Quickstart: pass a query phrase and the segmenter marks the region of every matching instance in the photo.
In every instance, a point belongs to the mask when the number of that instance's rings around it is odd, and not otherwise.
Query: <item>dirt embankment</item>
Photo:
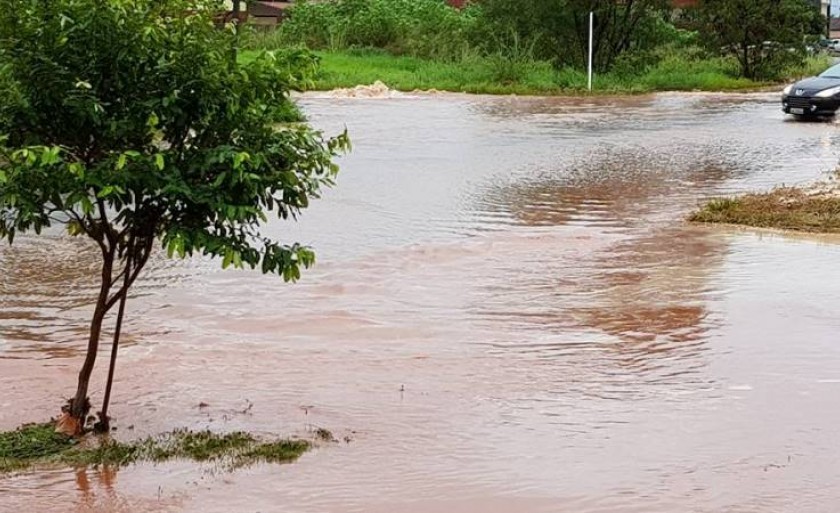
[[[836,172],[826,179],[806,187],[780,187],[764,193],[753,193],[731,198],[718,198],[710,201],[700,209],[689,216],[691,222],[718,223],[818,233],[840,233],[840,174]]]

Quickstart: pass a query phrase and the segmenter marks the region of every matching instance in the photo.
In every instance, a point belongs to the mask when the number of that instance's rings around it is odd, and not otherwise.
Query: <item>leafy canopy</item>
[[[487,37],[491,39],[509,38],[512,33],[516,38],[532,42],[534,57],[550,60],[559,65],[585,67],[587,62],[590,12],[594,14],[593,48],[594,52],[593,63],[596,71],[608,72],[624,54],[646,52],[665,42],[670,27],[665,21],[670,3],[666,0],[633,0],[613,1],[591,0],[482,0],[481,4],[489,30]]]
[[[259,228],[271,211],[283,219],[294,218],[324,186],[332,185],[337,169],[332,158],[349,147],[346,134],[329,140],[303,123],[288,93],[302,85],[315,60],[308,52],[265,53],[245,64],[235,61],[236,33],[212,23],[220,5],[202,0],[0,0],[0,147],[0,237],[12,241],[16,233],[38,232],[54,223],[64,223],[71,234],[86,234],[98,243],[104,254],[135,261],[135,267],[144,263],[153,240],[160,240],[171,256],[202,254],[223,258],[223,266],[248,266],[292,280],[315,260],[312,251],[297,244],[285,245],[261,236]]]
[[[694,14],[699,30],[708,45],[714,50],[736,56],[739,62],[741,75],[748,78],[763,79],[778,79],[788,67],[799,65],[804,61],[806,36],[820,33],[825,28],[825,19],[811,0],[701,0],[698,11]]]

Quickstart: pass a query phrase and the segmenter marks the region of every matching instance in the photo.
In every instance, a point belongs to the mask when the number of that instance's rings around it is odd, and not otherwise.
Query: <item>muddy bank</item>
[[[748,227],[800,232],[832,234],[840,233],[840,185],[836,171],[825,179],[809,185],[800,187],[778,187],[766,193],[750,193],[739,196],[712,199],[700,209],[690,214],[688,218],[691,222],[702,223],[739,225]]]

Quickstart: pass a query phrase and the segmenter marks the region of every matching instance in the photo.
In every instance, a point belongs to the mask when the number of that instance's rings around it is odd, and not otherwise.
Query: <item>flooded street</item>
[[[261,465],[231,474],[191,463],[41,471],[0,478],[0,512],[71,512],[498,513],[653,513],[698,512],[825,513],[840,504],[840,292],[834,277],[840,257],[840,237],[803,237],[686,225],[684,215],[707,197],[815,181],[840,161],[840,131],[835,124],[785,121],[774,93],[741,95],[673,94],[594,99],[437,96],[360,99],[305,96],[301,102],[312,123],[331,134],[348,127],[355,151],[343,160],[338,186],[307,210],[297,225],[273,223],[265,231],[276,238],[313,245],[319,264],[294,285],[250,271],[221,271],[219,262],[154,259],[131,299],[111,408],[121,438],[131,439],[182,427],[303,436],[322,426],[339,438],[284,466]],[[97,251],[83,241],[55,235],[19,238],[0,254],[0,430],[48,418],[75,388],[95,286]],[[91,389],[98,405],[106,370],[103,351]]]

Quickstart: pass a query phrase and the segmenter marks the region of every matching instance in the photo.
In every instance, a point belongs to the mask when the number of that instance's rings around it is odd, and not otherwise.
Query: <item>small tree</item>
[[[806,37],[824,25],[821,15],[811,0],[701,0],[695,16],[701,35],[713,50],[733,55],[738,59],[741,76],[756,79],[777,79],[789,65],[801,64],[805,56],[804,45]]]
[[[337,170],[332,158],[349,146],[345,135],[327,140],[300,121],[288,91],[299,86],[314,59],[306,53],[263,54],[248,64],[236,63],[233,51],[237,39],[233,31],[215,29],[211,18],[218,6],[201,0],[0,0],[0,145],[0,237],[13,241],[17,233],[38,232],[54,223],[63,224],[71,235],[88,237],[100,248],[102,262],[98,294],[91,321],[87,351],[74,396],[65,409],[66,428],[77,434],[83,430],[89,409],[88,390],[106,315],[119,304],[108,382],[98,427],[108,429],[107,408],[126,297],[160,240],[170,258],[199,254],[222,258],[222,266],[257,268],[293,281],[315,261],[313,251],[297,244],[285,245],[260,235],[260,227],[271,211],[283,219],[294,218],[324,186],[331,185]]]

